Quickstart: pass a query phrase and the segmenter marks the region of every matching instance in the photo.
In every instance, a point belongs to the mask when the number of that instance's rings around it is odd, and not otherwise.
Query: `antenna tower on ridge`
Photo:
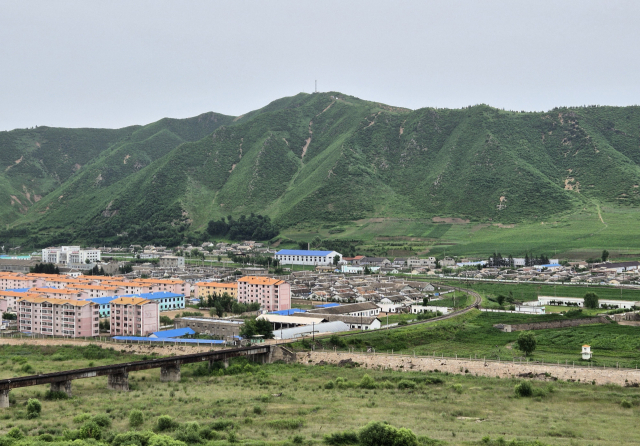
[[[317,80],[315,80],[315,93],[319,92],[317,90]]]

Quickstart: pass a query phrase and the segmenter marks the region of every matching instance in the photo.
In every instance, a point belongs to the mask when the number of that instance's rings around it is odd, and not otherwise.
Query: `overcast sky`
[[[515,110],[547,110],[555,106],[593,104],[620,105],[640,104],[640,1],[544,1],[488,0],[398,1],[174,1],[58,1],[0,0],[0,130],[42,125],[68,127],[115,127],[148,123],[164,117],[187,117],[210,111],[238,115],[263,106],[276,98],[312,91],[317,78],[319,91],[333,91],[413,109],[430,106],[454,108],[479,103]]]

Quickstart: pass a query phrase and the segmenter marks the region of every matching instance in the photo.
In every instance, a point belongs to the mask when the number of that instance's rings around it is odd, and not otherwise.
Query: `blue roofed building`
[[[282,310],[271,312],[268,314],[274,314],[278,315],[287,316],[297,313],[303,313],[307,311],[303,309],[294,308],[290,308],[292,309]]]
[[[110,318],[110,311],[111,309],[110,302],[116,298],[112,297],[101,297],[99,298],[89,298],[84,300],[93,302],[99,306],[99,318]]]
[[[122,296],[123,297],[140,297],[149,300],[155,301],[158,303],[160,312],[164,311],[168,311],[185,308],[185,299],[184,295],[170,292],[152,292],[150,293],[144,293]]]
[[[154,338],[178,338],[189,335],[194,335],[196,332],[190,328],[186,327],[187,328],[180,328],[168,330],[160,331],[152,333],[149,337]]]
[[[99,313],[101,318],[110,318],[111,314],[111,307],[110,302],[121,297],[139,297],[157,302],[159,307],[159,312],[168,311],[185,308],[185,298],[183,295],[170,292],[153,292],[149,293],[127,294],[129,295],[83,299],[85,300],[93,302],[99,305]]]
[[[339,256],[340,261],[342,261],[342,254],[335,251],[323,251],[301,250],[280,250],[275,254],[275,258],[280,261],[280,265],[307,265],[311,266],[332,265],[336,255]]]
[[[329,308],[341,305],[338,303],[327,303],[325,304],[315,305],[315,308]]]

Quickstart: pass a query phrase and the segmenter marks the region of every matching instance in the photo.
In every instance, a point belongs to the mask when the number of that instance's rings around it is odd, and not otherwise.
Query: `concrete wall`
[[[518,378],[520,374],[530,373],[539,379],[549,380],[555,378],[562,380],[580,381],[590,386],[592,381],[599,385],[610,383],[617,384],[622,386],[640,383],[640,370],[618,369],[614,367],[606,367],[588,368],[584,366],[574,368],[570,361],[567,365],[561,364],[541,364],[532,362],[492,361],[430,357],[417,357],[396,355],[368,354],[326,351],[297,353],[297,362],[304,365],[315,365],[321,362],[331,364],[337,364],[341,361],[350,359],[360,365],[364,369],[388,369],[402,371],[418,371],[423,372],[436,370],[457,374],[463,374],[466,369],[471,374],[479,376],[509,378]],[[580,356],[576,355],[576,365],[581,363]],[[544,373],[548,373],[554,378],[545,378]]]
[[[542,322],[526,324],[495,324],[494,327],[504,332],[510,332],[530,330],[550,329],[570,327],[574,327],[584,325],[603,323],[609,323],[610,321],[605,317],[594,317],[592,318],[586,318],[567,320],[560,321]]]

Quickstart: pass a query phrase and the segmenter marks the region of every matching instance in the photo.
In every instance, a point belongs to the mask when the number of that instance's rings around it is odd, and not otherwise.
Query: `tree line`
[[[233,240],[268,240],[278,235],[279,231],[278,227],[271,221],[270,217],[252,213],[248,216],[242,215],[236,220],[231,216],[217,220],[210,220],[207,227],[207,231],[210,235],[227,238]]]
[[[223,317],[224,313],[240,314],[251,311],[256,311],[260,310],[260,304],[257,302],[247,304],[239,302],[227,293],[226,292],[221,294],[216,293],[210,294],[200,300],[199,308],[208,308],[219,317]]]

